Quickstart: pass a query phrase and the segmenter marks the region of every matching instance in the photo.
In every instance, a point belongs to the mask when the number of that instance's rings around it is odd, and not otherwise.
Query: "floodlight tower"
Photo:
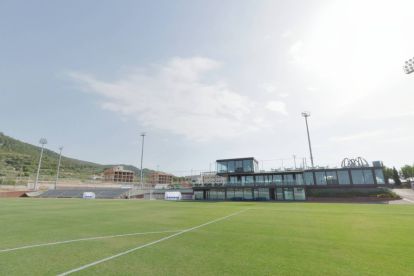
[[[47,140],[45,138],[41,138],[39,142],[41,144],[42,144],[41,154],[40,155],[39,162],[38,166],[37,173],[34,186],[34,190],[36,190],[37,187],[37,183],[40,170],[41,164],[42,155],[43,151],[44,145],[47,144]]]
[[[302,116],[305,117],[306,126],[307,130],[308,139],[310,154],[311,161],[312,167],[314,167],[313,158],[312,154],[310,138],[309,133],[307,119],[307,117],[311,116],[311,115],[310,111],[304,111],[303,113],[302,111]]]
[[[54,186],[55,191],[57,189],[57,185],[58,179],[59,171],[61,160],[61,156],[63,147],[58,148],[60,149],[60,153],[58,165],[57,170],[55,182],[55,188]]]
[[[414,58],[412,59],[408,59],[410,60],[406,61],[404,67],[403,65],[403,69],[406,74],[410,74],[414,72]]]
[[[141,163],[140,178],[140,182],[141,190],[143,189],[142,178],[142,169],[143,159],[144,143],[144,137],[147,135],[145,134],[147,133],[143,132],[139,135],[142,136],[142,148]]]

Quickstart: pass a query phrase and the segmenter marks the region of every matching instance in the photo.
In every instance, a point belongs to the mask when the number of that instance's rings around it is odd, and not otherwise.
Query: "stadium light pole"
[[[37,173],[34,186],[34,190],[36,190],[37,187],[37,183],[40,170],[41,164],[42,155],[43,151],[44,145],[47,144],[47,140],[45,138],[41,138],[39,142],[41,144],[42,144],[41,154],[40,155],[39,162],[38,166]]]
[[[406,74],[410,74],[414,72],[414,58],[412,59],[408,59],[410,60],[406,61],[404,67],[403,65],[403,69],[405,73]]]
[[[314,167],[313,158],[311,147],[310,137],[308,128],[307,117],[308,117],[312,114],[308,111],[304,111],[303,113],[302,111],[302,116],[305,117],[306,126],[307,130],[308,139],[310,154],[311,161],[312,167]]]
[[[143,159],[144,143],[144,138],[146,135],[147,134],[143,132],[139,135],[142,136],[142,147],[141,162],[140,178],[140,182],[141,190],[143,189],[142,178],[142,171]]]
[[[60,153],[58,165],[57,170],[55,182],[55,189],[54,187],[55,191],[57,189],[57,185],[58,179],[59,171],[61,160],[61,156],[63,147],[58,148],[60,149]]]
[[[294,165],[296,170],[296,160],[295,159],[296,155],[293,155],[294,161]]]

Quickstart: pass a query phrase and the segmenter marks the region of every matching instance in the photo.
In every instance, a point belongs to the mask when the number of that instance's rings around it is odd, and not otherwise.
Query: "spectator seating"
[[[49,190],[36,197],[43,198],[82,198],[84,192],[91,192],[95,193],[95,198],[110,199],[125,198],[129,190],[130,189],[113,189],[110,188],[106,189],[71,189],[53,190]]]

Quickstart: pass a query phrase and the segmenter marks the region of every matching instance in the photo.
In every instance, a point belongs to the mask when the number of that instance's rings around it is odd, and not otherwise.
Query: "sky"
[[[414,57],[414,40],[412,22],[413,0],[384,1],[380,0],[325,0],[261,1],[256,0],[184,1],[5,1],[0,1],[0,92],[2,104],[0,108],[0,131],[21,141],[37,145],[40,138],[48,138],[47,148],[56,151],[62,145],[64,156],[102,164],[129,164],[141,167],[142,132],[146,132],[143,167],[173,173],[178,176],[212,170],[216,159],[256,157],[262,169],[290,167],[310,159],[305,120],[300,114],[304,111],[311,111],[308,120],[314,163],[320,166],[339,166],[344,158],[364,157],[368,162],[380,160],[386,165],[399,167],[414,163],[414,106],[414,75],[405,75],[402,68],[405,61]]]

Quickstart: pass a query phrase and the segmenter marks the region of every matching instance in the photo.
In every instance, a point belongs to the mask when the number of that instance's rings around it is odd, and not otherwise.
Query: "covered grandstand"
[[[82,198],[84,192],[91,192],[95,193],[95,198],[100,199],[114,199],[125,198],[130,190],[128,189],[61,189],[57,190],[47,190],[39,194],[34,196],[40,198]]]

